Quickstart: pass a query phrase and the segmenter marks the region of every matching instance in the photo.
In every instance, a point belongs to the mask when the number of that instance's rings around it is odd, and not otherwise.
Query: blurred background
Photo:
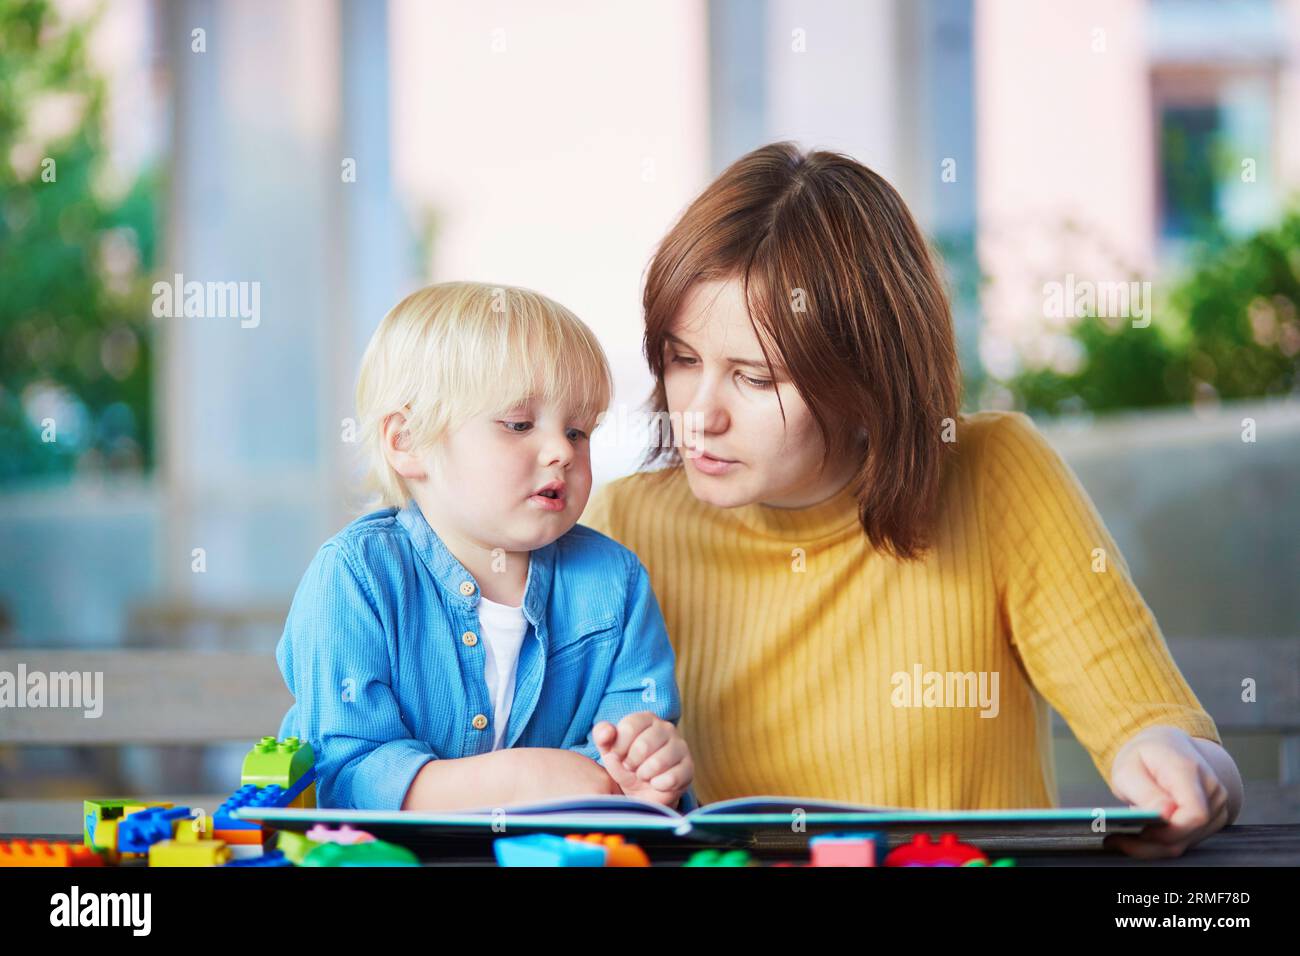
[[[636,411],[651,388],[641,348],[640,279],[656,242],[693,196],[742,152],[780,138],[851,153],[895,184],[941,252],[948,269],[970,408],[1016,408],[1032,414],[1090,491],[1184,669],[1249,780],[1244,822],[1300,818],[1300,0],[1095,0],[1089,4],[1016,0],[574,0],[558,3],[427,0],[112,0],[0,0],[0,671],[39,661],[108,674],[103,718],[0,709],[0,831],[65,830],[66,807],[88,793],[229,794],[251,740],[275,730],[288,698],[271,657],[295,586],[318,545],[358,513],[352,392],[360,352],[387,308],[420,284],[456,278],[532,286],[573,308],[601,337],[616,375],[615,407]],[[1083,749],[1058,725],[1056,774],[1067,805],[1113,803]],[[631,472],[643,449],[639,434],[607,428],[593,443],[597,483]],[[182,292],[190,281],[256,293],[240,315],[186,314]]]

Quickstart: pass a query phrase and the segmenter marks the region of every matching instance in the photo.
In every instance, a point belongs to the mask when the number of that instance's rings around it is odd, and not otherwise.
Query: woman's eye
[[[692,358],[682,356],[674,355],[672,359],[673,363],[689,367],[695,364],[696,360]]]
[[[753,387],[760,389],[767,389],[773,387],[773,382],[768,380],[756,380],[742,374],[741,377],[745,382]]]
[[[531,427],[532,423],[525,421],[521,422],[503,421],[502,424],[506,426],[507,430],[512,432],[519,433],[525,432]],[[521,428],[517,428],[511,427],[516,425],[525,426]]]

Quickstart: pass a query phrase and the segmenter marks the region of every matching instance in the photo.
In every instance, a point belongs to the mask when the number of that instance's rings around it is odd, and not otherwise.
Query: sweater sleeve
[[[1136,588],[1127,565],[1078,478],[1024,414],[1008,413],[994,423],[986,437],[979,480],[983,527],[988,538],[1000,602],[1012,644],[1036,689],[1065,719],[1109,785],[1112,761],[1121,746],[1136,733],[1154,724],[1168,725],[1221,744],[1217,729],[1178,670],[1153,615]]]

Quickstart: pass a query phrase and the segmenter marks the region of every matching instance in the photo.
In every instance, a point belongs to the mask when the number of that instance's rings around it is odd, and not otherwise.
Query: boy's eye
[[[576,434],[570,437],[574,440],[584,439],[588,437],[587,433],[577,428],[574,428],[569,431]]]
[[[527,421],[518,422],[510,421],[503,421],[502,424],[506,426],[507,430],[517,433],[521,433],[525,432],[532,427],[532,423]],[[515,428],[511,426],[524,426],[520,428]]]

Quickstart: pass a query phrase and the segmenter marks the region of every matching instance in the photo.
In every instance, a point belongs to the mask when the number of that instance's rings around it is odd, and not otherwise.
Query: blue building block
[[[266,808],[287,806],[295,796],[276,785],[261,787],[251,784],[242,786],[218,808],[213,818],[213,829],[218,830],[261,830],[260,824],[254,821],[241,820],[231,816],[233,810],[245,808]]]
[[[604,867],[606,860],[606,852],[603,846],[582,841],[570,840],[551,834],[532,834],[527,836],[496,839],[493,845],[494,854],[499,866],[528,867]]]
[[[154,843],[173,838],[173,821],[180,819],[187,820],[191,818],[191,811],[189,807],[166,808],[155,807],[145,809],[122,818],[118,824],[117,837],[117,848],[119,852],[147,853]]]
[[[295,864],[287,858],[281,850],[270,850],[259,856],[233,860],[223,865],[229,867],[291,867]]]

